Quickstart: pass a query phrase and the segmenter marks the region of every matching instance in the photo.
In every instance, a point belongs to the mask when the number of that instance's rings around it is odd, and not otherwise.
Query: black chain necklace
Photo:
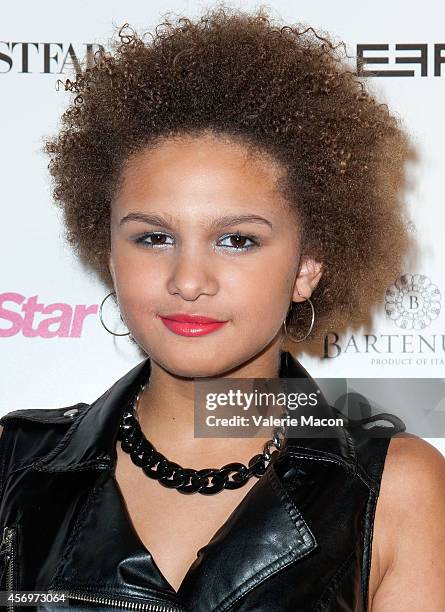
[[[141,468],[148,477],[155,479],[167,488],[175,488],[184,494],[197,492],[206,495],[215,494],[224,489],[236,489],[242,486],[253,476],[260,478],[265,472],[270,461],[281,448],[284,437],[284,430],[282,426],[275,427],[272,439],[266,442],[261,453],[253,456],[250,460],[247,467],[241,463],[235,462],[227,464],[220,468],[211,468],[198,470],[182,467],[178,464],[167,459],[163,454],[159,453],[145,437],[141,429],[137,416],[137,407],[140,397],[145,387],[145,383],[140,389],[135,399],[130,403],[130,407],[124,410],[119,427],[118,438],[121,442],[121,449],[130,455],[132,462]],[[270,452],[271,446],[275,446],[276,451]]]

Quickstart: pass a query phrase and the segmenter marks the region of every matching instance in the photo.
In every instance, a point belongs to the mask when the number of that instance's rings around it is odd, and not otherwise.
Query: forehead
[[[164,139],[157,144],[141,150],[129,158],[123,168],[118,196],[115,201],[119,207],[125,207],[131,203],[142,204],[152,202],[158,204],[172,205],[179,202],[205,202],[216,205],[229,202],[243,204],[254,203],[258,206],[276,206],[283,203],[276,183],[284,174],[283,169],[272,157],[251,147],[227,138],[211,135],[203,136],[186,136]]]

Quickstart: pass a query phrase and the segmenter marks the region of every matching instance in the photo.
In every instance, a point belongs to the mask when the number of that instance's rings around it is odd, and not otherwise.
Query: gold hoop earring
[[[296,343],[301,342],[307,338],[311,332],[312,331],[315,319],[315,311],[314,306],[310,298],[309,297],[305,299],[309,302],[312,310],[312,316],[311,325],[308,331],[303,338],[295,340],[290,334],[288,334],[286,323],[285,319],[283,323],[286,336],[291,341]],[[292,303],[291,301],[291,307],[292,305],[293,301]]]
[[[108,333],[109,333],[115,336],[125,336],[130,335],[130,332],[124,333],[116,333],[112,331],[108,328],[104,322],[102,312],[104,303],[110,296],[114,294],[115,296],[115,292],[113,291],[106,295],[104,299],[102,301],[99,310],[99,317],[102,325]],[[120,316],[120,317],[123,323],[124,322],[121,315]]]

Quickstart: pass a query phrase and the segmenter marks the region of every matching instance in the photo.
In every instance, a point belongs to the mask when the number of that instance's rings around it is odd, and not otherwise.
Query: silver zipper
[[[0,554],[6,551],[5,559],[7,564],[6,575],[6,590],[13,591],[14,585],[15,552],[15,538],[16,532],[14,528],[6,526],[4,527],[2,540],[0,546]],[[14,605],[7,605],[7,612],[14,612]]]
[[[113,599],[106,597],[72,592],[68,592],[67,597],[71,599],[75,599],[88,602],[97,603],[104,605],[108,605],[123,609],[135,611],[158,612],[185,612],[184,608],[178,607],[173,607],[168,604],[158,603],[149,603],[133,602],[122,600]]]

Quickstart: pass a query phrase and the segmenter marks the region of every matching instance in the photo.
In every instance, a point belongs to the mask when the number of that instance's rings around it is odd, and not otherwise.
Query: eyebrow
[[[258,215],[248,214],[242,215],[228,215],[211,219],[210,224],[210,229],[217,229],[241,223],[267,224],[272,230],[273,226],[272,223],[267,219]],[[131,221],[142,222],[157,226],[173,229],[165,218],[157,214],[148,214],[136,211],[128,214],[121,219],[118,226],[120,226]]]

